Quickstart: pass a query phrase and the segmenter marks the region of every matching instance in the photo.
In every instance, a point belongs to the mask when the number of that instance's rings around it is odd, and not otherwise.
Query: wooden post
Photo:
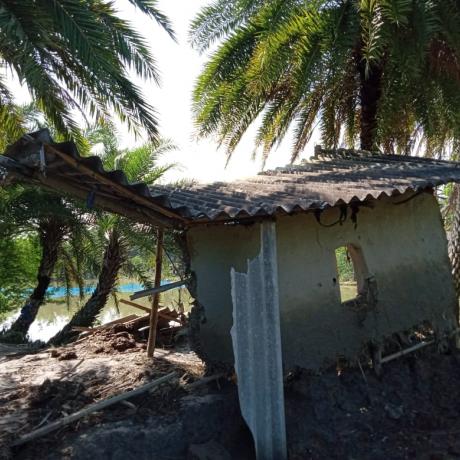
[[[150,326],[147,349],[147,357],[153,357],[155,348],[156,337],[156,333],[158,318],[158,309],[160,297],[160,293],[155,293],[153,297],[152,306],[150,317]],[[162,228],[158,228],[157,239],[157,244],[155,274],[154,287],[160,287],[161,283],[162,270],[163,240],[164,232]]]

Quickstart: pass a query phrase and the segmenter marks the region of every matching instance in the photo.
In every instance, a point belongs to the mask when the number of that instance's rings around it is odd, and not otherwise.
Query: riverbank
[[[86,301],[90,297],[87,296],[80,300],[78,296],[72,296],[68,305],[63,297],[59,298],[50,299],[40,307],[36,318],[29,329],[29,338],[31,342],[38,341],[46,342],[64,327],[71,318]],[[127,287],[131,288],[133,283],[123,284],[123,291],[117,293],[117,303],[112,295],[107,302],[97,319],[96,325],[102,325],[114,320],[133,314],[139,314],[139,310],[131,306],[121,303],[120,300],[128,300],[132,292],[124,289]],[[179,297],[179,290],[168,292],[162,294],[162,303],[178,310],[179,302],[181,302],[185,312],[189,312],[191,299],[187,289],[181,288]],[[2,321],[0,321],[0,330],[7,329],[17,316],[20,310],[12,313]],[[135,302],[146,307],[150,307],[151,301],[147,298],[142,298]]]

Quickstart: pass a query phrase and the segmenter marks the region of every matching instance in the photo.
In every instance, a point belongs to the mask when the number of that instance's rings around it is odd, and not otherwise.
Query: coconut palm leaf
[[[297,1],[218,0],[203,8],[192,23],[190,37],[191,44],[200,51],[206,51],[217,42],[196,82],[193,97],[194,118],[199,136],[215,135],[231,155],[245,133],[252,124],[259,124],[255,141],[264,158],[292,131],[294,139],[292,154],[293,161],[300,155],[316,126],[320,127],[323,143],[329,147],[340,145],[400,153],[405,153],[421,147],[431,155],[445,155],[459,139],[460,99],[460,6],[455,0],[317,0]]]
[[[158,74],[154,60],[144,39],[128,22],[120,18],[113,2],[106,0],[83,1],[79,0],[26,0],[19,2],[11,0],[2,0],[0,4],[0,63],[14,72],[28,88],[35,102],[59,132],[72,137],[78,142],[83,141],[76,117],[76,110],[95,119],[109,118],[114,114],[136,132],[144,127],[152,140],[158,137],[156,114],[128,75],[129,70],[142,78],[152,79],[158,83]],[[141,0],[132,0],[131,3],[153,19],[173,37],[170,21],[157,9],[155,1]],[[5,93],[0,81],[0,102]]]

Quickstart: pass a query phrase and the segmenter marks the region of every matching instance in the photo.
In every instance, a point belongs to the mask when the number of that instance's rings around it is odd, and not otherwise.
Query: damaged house
[[[317,150],[311,161],[262,173],[252,178],[233,182],[183,187],[155,186],[149,189],[143,184],[129,184],[121,171],[105,172],[98,157],[81,157],[72,142],[54,144],[46,129],[24,137],[8,149],[0,164],[9,176],[29,181],[84,199],[102,208],[137,220],[177,231],[182,237],[190,268],[189,288],[196,299],[192,323],[193,333],[198,350],[211,361],[235,362],[230,331],[234,322],[235,291],[232,301],[232,269],[234,285],[238,274],[248,272],[248,262],[259,255],[266,236],[276,261],[269,285],[276,298],[275,322],[279,320],[282,360],[285,370],[294,367],[316,368],[335,363],[338,356],[351,360],[369,343],[378,344],[393,334],[428,322],[440,336],[458,327],[458,307],[447,250],[447,243],[439,208],[434,192],[436,186],[460,180],[460,165],[453,162],[402,156],[375,156],[362,152]],[[337,248],[345,248],[352,262],[358,289],[351,299],[342,299],[336,256]],[[258,347],[265,347],[263,329],[271,327],[267,318],[255,317],[263,331],[253,339]],[[250,310],[252,298],[246,298]]]
[[[438,343],[458,332],[458,305],[447,249],[447,241],[435,192],[437,186],[460,181],[460,163],[406,156],[373,155],[368,152],[317,150],[309,162],[261,173],[255,177],[233,182],[179,187],[130,184],[122,171],[104,171],[99,157],[81,157],[72,142],[54,143],[45,129],[22,138],[0,156],[0,181],[19,180],[40,185],[82,199],[88,204],[158,227],[160,261],[163,229],[174,232],[181,244],[189,273],[186,283],[196,302],[190,316],[190,333],[195,350],[208,361],[234,365],[238,376],[238,389],[241,411],[253,435],[258,459],[287,459],[283,380],[284,373],[296,367],[319,369],[336,364],[338,360],[357,363],[362,352],[371,353],[376,368],[392,356],[381,357],[384,342],[393,336],[428,326]],[[337,250],[347,254],[353,267],[356,289],[351,295],[343,296]],[[156,273],[156,293],[163,289],[160,268]],[[155,342],[154,334],[150,334],[148,347]],[[151,289],[132,295],[146,296]],[[181,286],[181,281],[169,285]]]

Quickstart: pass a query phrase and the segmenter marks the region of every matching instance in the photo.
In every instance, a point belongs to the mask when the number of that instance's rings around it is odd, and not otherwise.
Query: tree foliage
[[[457,145],[460,137],[460,5],[456,0],[216,0],[201,11],[191,25],[191,44],[201,52],[208,51],[210,56],[194,88],[194,107],[197,129],[201,136],[216,134],[230,156],[252,122],[259,122],[256,143],[265,156],[283,140],[290,127],[293,133],[292,159],[296,159],[309,140],[315,127],[319,124],[323,143],[330,148],[342,143],[355,148],[360,140],[362,148],[378,148],[388,152],[406,152],[421,144],[429,154],[438,153]]]
[[[78,111],[96,118],[109,118],[115,114],[137,132],[143,126],[153,140],[157,136],[157,122],[154,110],[145,100],[140,90],[128,75],[129,71],[142,78],[158,81],[158,73],[154,59],[144,38],[125,20],[120,17],[113,2],[108,0],[5,0],[0,3],[0,58],[3,68],[10,70],[26,85],[38,107],[54,125],[58,132],[83,141],[75,115]],[[3,128],[14,137],[21,133],[24,120],[15,104],[4,74],[0,78],[0,118]],[[131,4],[156,21],[169,35],[174,36],[169,21],[158,9],[154,0],[130,0]]]
[[[0,252],[2,261],[0,265],[0,318],[6,313],[16,308],[24,301],[36,282],[36,275],[38,268],[40,257],[40,247],[34,234],[26,235],[3,237],[0,240]]]

